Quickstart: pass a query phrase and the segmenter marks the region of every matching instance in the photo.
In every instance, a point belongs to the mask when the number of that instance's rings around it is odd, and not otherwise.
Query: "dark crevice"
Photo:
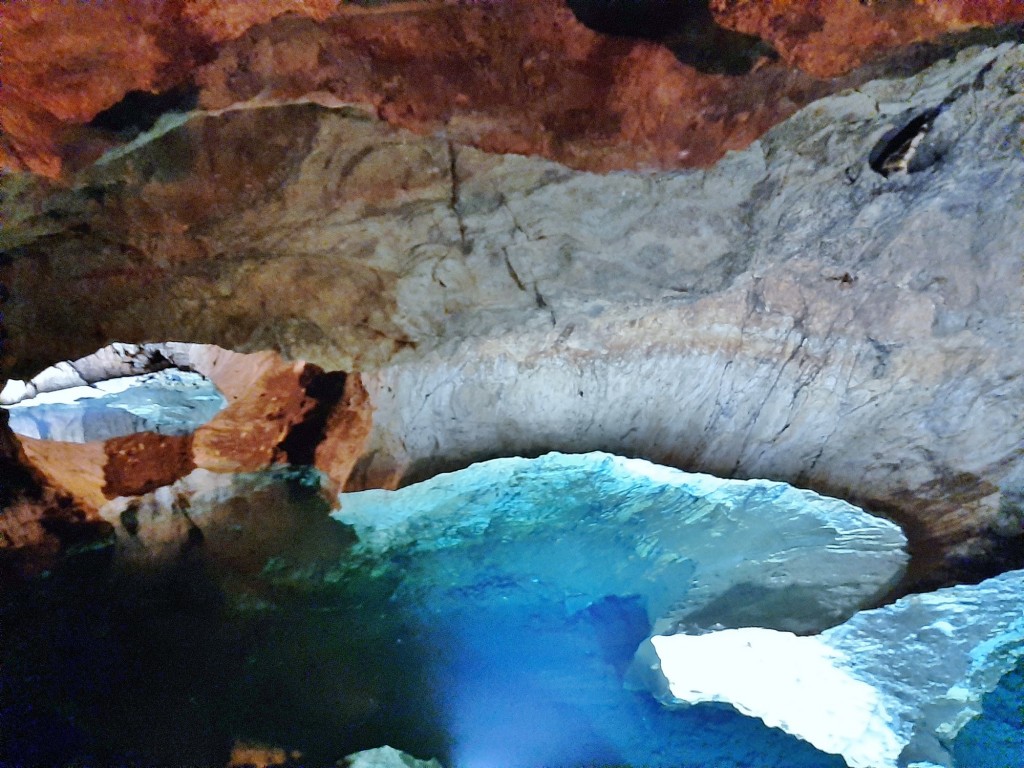
[[[777,58],[771,46],[759,38],[730,30],[718,25],[710,11],[707,0],[568,0],[568,5],[579,21],[592,30],[603,34],[644,39],[664,44],[680,62],[706,73],[740,75],[749,72],[757,61],[763,57]]]
[[[187,112],[195,109],[198,103],[199,88],[189,85],[184,85],[159,93],[153,93],[136,90],[130,91],[117,103],[96,115],[89,123],[90,127],[111,131],[119,134],[122,138],[130,139],[152,128],[162,115],[173,112]]]
[[[927,109],[914,115],[896,127],[886,132],[869,153],[869,166],[877,173],[886,178],[896,172],[915,170],[911,165],[917,145],[925,134],[929,131],[935,119],[942,110],[942,106]]]
[[[306,415],[303,421],[292,428],[280,446],[289,464],[296,465],[313,465],[316,448],[324,438],[328,416],[343,396],[347,374],[343,372],[316,373],[305,386],[306,395],[315,401],[315,405]]]

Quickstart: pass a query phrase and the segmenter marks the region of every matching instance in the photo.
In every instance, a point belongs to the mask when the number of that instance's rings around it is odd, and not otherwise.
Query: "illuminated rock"
[[[447,553],[440,571],[421,567],[410,581],[414,589],[443,588],[447,593],[476,589],[481,580],[497,579],[514,586],[518,600],[559,603],[572,613],[608,596],[638,596],[658,632],[681,626],[766,626],[804,632],[821,630],[886,594],[902,573],[906,559],[899,527],[842,502],[775,482],[725,480],[600,453],[569,455],[553,453],[536,459],[514,458],[491,460],[396,491],[370,491],[342,494],[336,518],[352,526],[366,552]]]
[[[1024,614],[1021,595],[1024,590],[1024,571],[1014,571],[972,586],[961,586],[906,597],[889,606],[859,613],[843,624],[808,638],[756,627],[700,634],[652,637],[656,658],[644,657],[652,689],[666,703],[728,702],[744,713],[803,738],[821,750],[841,755],[852,768],[892,768],[909,763],[954,765],[948,747],[964,725],[981,711],[981,700],[1024,655]]]
[[[226,405],[226,401],[211,381],[197,373],[169,370],[135,377],[125,377],[38,395],[10,406],[10,426],[15,433],[33,438],[84,443],[144,432],[172,435],[187,435],[209,420]]]
[[[441,764],[436,759],[426,760],[418,760],[404,753],[387,746],[368,750],[344,758],[344,765],[348,768],[441,768]]]

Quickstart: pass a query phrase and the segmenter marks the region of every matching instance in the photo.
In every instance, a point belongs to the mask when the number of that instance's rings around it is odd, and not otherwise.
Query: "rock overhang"
[[[1013,246],[1016,209],[1011,195],[982,209],[973,205],[1003,173],[1000,163],[1013,152],[1013,80],[1018,54],[1005,48],[972,51],[907,80],[874,83],[817,104],[705,173],[591,175],[526,158],[485,154],[444,136],[424,139],[379,123],[371,114],[307,103],[184,116],[83,176],[79,197],[29,185],[27,213],[13,253],[15,296],[5,309],[15,336],[7,344],[28,367],[82,354],[96,345],[69,332],[81,315],[99,315],[98,338],[190,337],[239,349],[279,348],[290,356],[366,375],[366,409],[376,410],[368,445],[341,460],[349,486],[397,484],[480,458],[552,450],[603,449],[727,475],[776,477],[851,498],[890,514],[916,532],[917,552],[939,571],[1013,541],[1014,451],[1015,356],[1000,353],[1002,339],[1015,338],[1013,276],[1000,253]],[[870,167],[869,156],[886,131],[939,104],[943,112],[915,147],[935,162],[884,178]],[[28,298],[45,288],[32,274],[41,263],[73,278],[49,314],[39,312]],[[293,20],[251,32],[286,44],[291,34],[319,34]],[[269,134],[266,159],[249,163],[244,149]],[[152,290],[177,297],[179,306],[153,306]],[[904,263],[906,255],[926,253],[928,264]],[[980,422],[995,439],[970,436]],[[204,167],[210,172],[200,185],[189,175]],[[991,112],[990,124],[973,121],[978,110]],[[343,176],[333,187],[322,183],[335,170]],[[814,193],[797,194],[801,174]],[[91,286],[87,304],[78,286]]]

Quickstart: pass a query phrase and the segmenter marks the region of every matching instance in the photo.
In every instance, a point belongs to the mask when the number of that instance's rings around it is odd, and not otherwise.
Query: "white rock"
[[[582,606],[608,595],[641,595],[656,631],[669,631],[676,626],[761,625],[806,632],[828,627],[883,596],[901,575],[906,561],[903,535],[894,524],[867,514],[845,502],[773,482],[724,480],[597,452],[583,455],[548,454],[537,459],[510,458],[488,461],[396,491],[342,493],[336,519],[353,526],[364,550],[377,553],[402,547],[422,551],[474,546],[482,553],[472,572],[422,577],[464,580],[469,588],[483,574],[499,573],[536,594]]]
[[[349,756],[344,759],[346,768],[442,768],[441,764],[435,759],[425,760],[419,760],[388,746],[384,746],[379,748],[363,751]]]
[[[1024,654],[1024,571],[1014,571],[972,586],[959,586],[904,598],[889,606],[857,614],[847,622],[811,638],[757,628],[729,630],[696,636],[681,635],[654,637],[651,641],[658,659],[642,658],[656,694],[669,704],[721,701],[806,740],[821,750],[842,755],[851,768],[892,768],[907,764],[952,766],[947,746],[965,724],[980,712],[980,701]]]

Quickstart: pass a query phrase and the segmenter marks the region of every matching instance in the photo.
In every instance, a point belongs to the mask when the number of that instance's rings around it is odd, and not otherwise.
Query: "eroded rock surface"
[[[89,351],[97,339],[187,338],[242,350],[277,349],[328,369],[362,373],[344,397],[359,403],[326,444],[307,450],[335,469],[339,488],[389,487],[482,458],[599,449],[728,476],[777,478],[856,501],[892,516],[908,528],[923,574],[942,583],[954,573],[976,579],[1019,559],[1021,528],[1021,291],[1015,258],[1024,221],[1021,110],[1022,48],[1007,45],[969,50],[910,79],[877,81],[812,105],[747,149],[702,172],[589,174],[521,156],[487,154],[441,137],[418,137],[358,111],[311,104],[272,105],[183,118],[79,176],[79,192],[55,192],[49,185],[15,184],[9,202],[20,226],[5,231],[6,350],[28,370]],[[261,405],[244,420],[264,437],[240,439],[235,427],[196,440],[194,450],[214,456],[260,445],[258,467],[289,453],[280,421],[260,421]],[[314,408],[316,399],[298,394],[283,410]]]
[[[583,169],[707,165],[727,150],[742,147],[802,105],[845,84],[824,80],[912,42],[935,40],[946,32],[1022,20],[1024,11],[1006,2],[924,4],[839,2],[753,2],[676,3],[665,26],[657,23],[657,2],[630,4],[553,0],[418,0],[367,4],[329,0],[191,0],[138,4],[120,0],[74,10],[61,4],[10,4],[0,17],[5,90],[0,96],[0,165],[55,177],[72,172],[151,126],[161,113],[187,111],[197,103],[222,108],[253,100],[309,99],[323,103],[362,103],[391,124],[427,133],[443,131],[456,141],[489,150],[543,155]],[[598,35],[579,22],[570,7],[586,19],[611,17],[612,24],[597,25],[621,36]],[[724,35],[747,39],[733,30],[751,33],[735,69],[730,42],[716,43]],[[882,68],[895,70],[919,58],[912,50]]]
[[[1024,655],[1024,619],[1020,609],[1024,573],[1016,570],[973,586],[962,586],[906,597],[885,608],[859,613],[843,624],[809,638],[763,629],[742,629],[692,636],[655,637],[652,641],[656,654],[655,687],[666,702],[726,701],[746,713],[802,737],[824,751],[841,754],[852,768],[892,768],[909,763],[954,765],[947,748],[964,725],[980,712],[982,699]]]
[[[680,625],[771,626],[806,632],[835,622],[852,610],[883,597],[900,577],[906,560],[899,528],[837,500],[767,481],[728,481],[599,453],[570,455],[552,453],[536,459],[496,459],[395,491],[375,490],[342,494],[337,519],[353,527],[367,553],[444,552],[445,567],[409,564],[410,590],[481,591],[489,582],[516,584],[520,599],[565,603],[568,612],[611,595],[640,597],[657,632]]]

